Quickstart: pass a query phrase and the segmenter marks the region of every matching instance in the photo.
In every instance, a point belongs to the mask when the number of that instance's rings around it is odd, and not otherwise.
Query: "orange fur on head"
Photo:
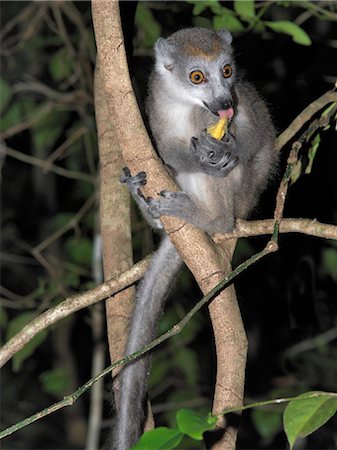
[[[212,60],[216,59],[219,55],[221,51],[221,47],[219,42],[218,41],[214,41],[211,51],[206,51],[200,47],[198,47],[188,44],[190,45],[185,45],[183,49],[185,53],[192,56],[197,57],[203,58],[208,60]]]

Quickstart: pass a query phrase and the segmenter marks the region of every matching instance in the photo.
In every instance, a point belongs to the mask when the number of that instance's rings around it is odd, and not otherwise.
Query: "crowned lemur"
[[[161,228],[159,217],[166,215],[178,217],[208,233],[227,232],[233,229],[236,218],[246,218],[274,171],[277,158],[273,144],[275,133],[267,108],[256,92],[252,85],[242,80],[234,62],[230,33],[224,30],[216,32],[198,27],[178,31],[166,39],[160,38],[155,45],[155,67],[150,78],[147,105],[147,114],[156,149],[181,190],[175,193],[163,191],[158,199],[145,199],[138,189],[146,183],[146,174],[142,172],[132,177],[126,167],[121,181],[126,183],[150,224],[156,228]],[[126,352],[127,356],[150,342],[155,336],[158,319],[162,311],[168,291],[183,262],[168,237],[164,236],[148,270],[138,289]],[[120,396],[116,406],[116,415],[113,436],[113,449],[125,450],[135,445],[143,430],[146,405],[147,381],[151,357],[143,356],[125,367],[118,377]],[[205,129],[214,122],[225,116],[230,122],[228,131],[220,141],[213,138]]]

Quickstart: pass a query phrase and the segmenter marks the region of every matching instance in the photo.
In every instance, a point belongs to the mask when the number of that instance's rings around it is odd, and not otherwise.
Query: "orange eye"
[[[190,79],[193,84],[199,84],[205,81],[205,77],[203,73],[201,71],[197,70],[190,73]]]
[[[223,67],[222,74],[223,72],[223,77],[226,78],[227,78],[231,77],[233,70],[232,72],[232,67],[228,64],[227,64]]]

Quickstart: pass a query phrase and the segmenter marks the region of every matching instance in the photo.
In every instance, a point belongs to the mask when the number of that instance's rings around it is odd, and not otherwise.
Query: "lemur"
[[[182,191],[172,192],[163,191],[158,199],[144,199],[139,190],[146,182],[145,172],[132,176],[126,167],[121,181],[127,184],[133,196],[151,225],[155,228],[161,228],[160,217],[165,215],[178,217],[210,234],[217,232],[228,232],[233,229],[237,218],[246,218],[272,175],[277,161],[274,145],[275,131],[267,109],[252,85],[241,79],[233,58],[232,35],[225,30],[215,32],[207,29],[189,28],[176,32],[166,39],[160,37],[154,45],[155,65],[150,79],[146,109],[156,150]],[[164,236],[147,272],[138,288],[130,331],[125,353],[129,355],[152,341],[155,336],[158,320],[163,309],[169,288],[182,265],[182,260],[168,238]],[[150,366],[150,357],[146,355],[126,366],[118,376],[120,398],[117,405],[113,439],[113,450],[126,450],[133,446],[142,434],[146,407],[147,382]],[[215,140],[205,129],[224,115],[230,122],[229,129],[221,141]]]

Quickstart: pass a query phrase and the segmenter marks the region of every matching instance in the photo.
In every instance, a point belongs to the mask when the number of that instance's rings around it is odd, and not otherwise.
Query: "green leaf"
[[[195,5],[192,14],[196,16],[200,15],[200,14],[208,8],[210,8],[214,15],[215,14],[221,14],[223,8],[220,4],[218,0],[206,0],[202,1],[196,0],[188,1],[188,3],[193,4]]]
[[[162,380],[166,378],[170,369],[172,365],[172,363],[167,356],[159,352],[154,355],[154,356],[152,368],[149,380],[149,387],[150,389],[155,386],[159,385],[160,384]]]
[[[54,232],[69,223],[69,222],[74,216],[74,214],[69,212],[60,212],[54,216],[47,222],[48,228],[49,230],[50,228],[50,232]]]
[[[198,361],[196,353],[192,350],[187,348],[180,348],[174,357],[175,361],[177,365],[184,374],[188,382],[192,387],[197,385],[199,369],[198,371]]]
[[[302,161],[300,160],[298,160],[294,165],[292,168],[291,173],[290,180],[291,178],[291,184],[293,184],[298,180],[301,175],[302,171]]]
[[[36,348],[41,345],[47,336],[48,333],[47,330],[43,330],[38,334],[31,340],[17,353],[13,356],[12,361],[13,371],[18,372],[23,362],[23,361],[33,354]],[[35,316],[35,312],[27,312],[22,313],[17,316],[9,322],[6,335],[7,340],[13,337],[18,332],[22,330],[24,326],[28,324]]]
[[[147,4],[143,2],[139,2],[137,7],[135,19],[135,23],[139,30],[141,30],[143,40],[143,44],[147,47],[152,47],[156,40],[160,37],[161,33],[161,27],[159,23],[155,19],[152,13]]]
[[[317,391],[317,396],[309,398],[305,398],[310,394],[315,394],[315,392],[310,392],[297,397],[298,398],[304,397],[302,400],[291,401],[287,406],[284,412],[283,419],[285,432],[291,448],[292,449],[297,438],[303,438],[314,432],[328,421],[337,411],[337,398],[326,394],[321,394]]]
[[[281,412],[270,411],[263,409],[254,409],[251,414],[252,421],[255,427],[258,432],[264,439],[271,440],[282,428],[282,416]]]
[[[68,119],[69,113],[64,111],[60,111],[52,110],[42,118],[38,123],[34,124],[32,128],[34,145],[38,155],[45,155],[47,149],[51,148],[57,140],[61,135],[65,123]]]
[[[240,21],[235,17],[225,12],[224,14],[217,16],[216,15],[213,19],[213,26],[215,30],[219,30],[223,28],[231,32],[240,32],[244,31],[244,28]]]
[[[68,374],[66,368],[61,367],[50,370],[42,372],[39,377],[42,384],[43,390],[47,393],[58,396],[66,391],[66,390],[70,385],[70,378]]]
[[[201,16],[197,16],[193,18],[193,26],[198,27],[212,29],[212,23],[210,19]]]
[[[74,62],[66,48],[62,48],[52,56],[49,61],[48,69],[54,81],[59,82],[69,78],[73,71],[74,67]]]
[[[313,140],[309,149],[308,154],[309,161],[307,166],[305,170],[305,174],[309,174],[311,173],[314,160],[316,153],[321,141],[320,134],[317,134]]]
[[[217,421],[217,417],[211,415],[205,416],[201,415],[190,409],[182,409],[177,412],[176,417],[178,428],[185,434],[197,440],[203,440],[203,432],[214,429]]]
[[[12,97],[12,92],[9,85],[8,84],[1,76],[0,79],[0,114],[2,114],[6,108]]]
[[[241,18],[245,19],[245,18],[249,19],[253,19],[255,16],[255,4],[254,0],[237,0],[235,1],[234,2],[234,9]]]
[[[166,427],[159,427],[155,429],[144,433],[141,437],[139,441],[131,450],[169,450],[177,447],[180,443],[182,439],[183,435],[180,430],[176,429],[170,429]]]
[[[192,1],[188,1],[188,3],[194,3],[194,7],[192,11],[192,13],[194,16],[198,16],[199,15],[210,6],[207,4],[210,2],[206,1],[195,1],[197,2]]]
[[[327,115],[329,114],[331,110],[335,108],[337,103],[335,102],[331,103],[326,109],[325,108],[321,115],[322,117]]]
[[[288,21],[275,21],[273,22],[267,21],[263,23],[274,31],[277,32],[289,35],[293,38],[291,39],[298,44],[308,46],[312,43],[311,39],[307,33],[300,27],[296,24],[292,22]]]
[[[13,126],[19,123],[22,119],[23,114],[22,107],[19,102],[14,102],[7,111],[3,117],[1,117],[0,126],[0,131],[3,132],[7,130]]]
[[[65,246],[71,261],[72,262],[79,265],[83,267],[91,268],[92,254],[92,243],[89,239],[85,238],[80,239],[71,237],[66,242]]]
[[[325,273],[329,275],[336,281],[337,281],[337,252],[336,248],[327,248],[323,250],[322,255],[322,268]]]

